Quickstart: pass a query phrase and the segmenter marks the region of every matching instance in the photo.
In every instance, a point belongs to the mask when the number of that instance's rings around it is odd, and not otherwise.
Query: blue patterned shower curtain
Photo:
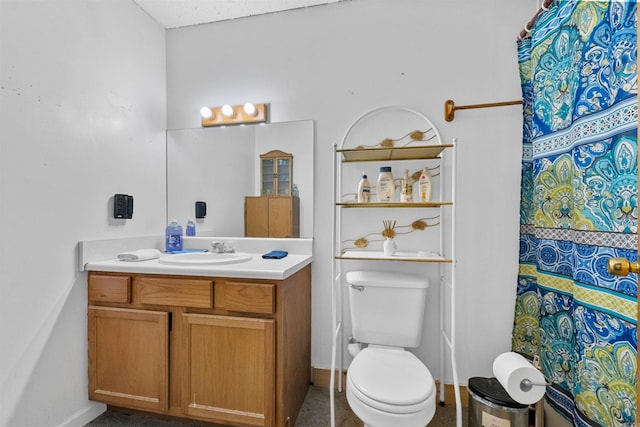
[[[637,128],[637,26],[635,1],[565,1],[555,1],[538,19],[528,38],[518,42],[518,50],[524,110],[521,211],[520,261],[512,349],[531,358],[538,355],[543,372],[552,385],[547,387],[546,402],[577,426],[632,426],[636,421],[637,358],[637,276],[617,277],[608,274],[606,265],[610,256],[637,260],[638,173]]]

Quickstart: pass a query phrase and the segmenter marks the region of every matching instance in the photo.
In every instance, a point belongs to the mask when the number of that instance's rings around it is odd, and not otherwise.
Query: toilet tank
[[[426,301],[426,294],[429,283],[426,277],[408,274],[374,271],[351,271],[346,274],[346,280],[349,287],[349,303],[352,326],[352,335],[359,342],[410,348],[420,346]]]

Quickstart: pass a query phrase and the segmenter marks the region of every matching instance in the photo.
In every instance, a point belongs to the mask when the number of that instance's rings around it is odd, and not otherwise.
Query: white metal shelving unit
[[[412,109],[402,106],[383,106],[370,111],[357,118],[347,130],[340,145],[334,145],[333,182],[333,230],[334,256],[332,272],[332,342],[330,392],[331,427],[335,427],[335,410],[334,399],[336,375],[338,383],[337,390],[342,393],[344,364],[343,356],[345,340],[343,326],[344,299],[342,281],[342,264],[351,260],[378,262],[415,262],[438,268],[440,281],[439,298],[440,359],[439,374],[440,385],[439,392],[439,403],[444,406],[445,394],[445,351],[449,350],[451,368],[455,397],[457,427],[462,426],[461,403],[456,361],[455,312],[456,274],[455,194],[456,190],[456,138],[449,144],[443,144],[440,136],[430,120],[422,114]],[[345,251],[342,245],[343,209],[425,209],[438,211],[440,220],[439,229],[439,253],[421,256],[417,253],[404,252],[392,257],[385,257],[381,251],[355,250]],[[361,204],[342,200],[342,182],[343,164],[353,162],[372,162],[376,161],[395,162],[440,159],[440,179],[439,196],[443,201],[424,203],[375,203]],[[416,145],[400,147],[347,148],[352,131],[366,119],[389,112],[413,115],[424,122],[433,133],[435,142],[420,146]],[[444,160],[443,156],[451,154],[450,171],[445,171],[443,166]],[[447,195],[451,199],[445,200],[445,176],[449,178],[450,188]],[[447,216],[447,226],[441,222]],[[449,235],[444,234],[447,227],[450,231]],[[444,243],[448,239],[449,247]]]

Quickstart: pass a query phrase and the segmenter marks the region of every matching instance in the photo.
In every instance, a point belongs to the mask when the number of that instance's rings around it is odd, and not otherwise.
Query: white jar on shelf
[[[390,238],[388,238],[384,241],[383,246],[384,257],[389,257],[394,256],[397,250],[397,245],[394,239]]]

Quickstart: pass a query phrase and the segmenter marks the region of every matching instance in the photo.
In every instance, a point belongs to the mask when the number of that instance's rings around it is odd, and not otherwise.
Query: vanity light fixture
[[[252,103],[245,103],[243,107],[244,112],[248,115],[254,117],[257,115],[257,110],[254,104]]]
[[[207,107],[202,107],[200,111],[201,117],[204,119],[209,120],[213,118],[214,116],[213,110],[211,108]]]
[[[226,104],[220,107],[202,107],[200,111],[201,119],[201,125],[205,127],[240,124],[257,123],[266,123],[268,120],[268,104],[259,104],[247,103],[243,105],[233,105]]]
[[[236,114],[234,109],[233,108],[233,107],[228,104],[226,104],[221,107],[221,111],[224,116],[228,118],[234,118]]]

